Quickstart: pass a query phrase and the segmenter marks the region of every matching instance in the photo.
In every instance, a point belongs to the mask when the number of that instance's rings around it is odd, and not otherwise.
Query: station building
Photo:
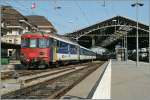
[[[1,52],[2,56],[6,57],[6,56],[12,59],[18,59],[18,53],[19,53],[18,49],[14,49],[12,46],[7,47],[9,43],[10,44],[15,45],[20,45],[21,43],[21,34],[22,34],[29,31],[40,31],[51,32],[56,33],[56,30],[52,24],[43,16],[33,15],[35,16],[25,16],[23,15],[18,11],[12,7],[10,6],[1,6],[1,38],[1,42],[3,43]],[[6,46],[3,46],[4,45]]]

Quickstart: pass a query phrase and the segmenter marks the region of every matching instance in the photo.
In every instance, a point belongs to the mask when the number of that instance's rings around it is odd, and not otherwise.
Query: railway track
[[[50,76],[64,72],[68,71],[75,68],[72,68],[74,67],[70,68],[67,68],[61,69],[54,71],[46,72],[41,74],[35,75],[32,76],[27,78],[23,79],[25,83],[28,83],[36,80]]]
[[[97,69],[103,62],[98,62],[100,63],[93,63],[77,66],[79,67],[72,68],[68,68],[68,70],[65,70],[61,72],[57,72],[47,76],[36,77],[36,79],[34,79],[34,78],[27,82],[28,83],[35,83],[32,81],[36,80],[36,81],[42,78],[44,79],[44,81],[40,81],[37,83],[30,85],[26,85],[26,87],[20,89],[3,95],[0,97],[3,99],[18,99],[16,98],[23,99],[56,99],[63,95],[70,89],[86,77],[91,73]],[[48,76],[51,76],[51,78],[49,77],[48,79]]]
[[[51,68],[40,70],[16,70],[8,72],[1,72],[1,80],[5,80],[10,79],[12,78],[13,74],[17,74],[18,76],[19,77],[31,75],[41,74],[39,73],[47,72],[51,71],[64,69],[64,66],[60,66],[62,67],[52,68]],[[77,64],[75,65],[69,65],[65,66],[65,68],[72,67],[76,66],[76,65],[80,65],[79,64]],[[88,63],[83,63],[83,64],[87,64]],[[81,65],[82,65],[81,63],[80,66]]]
[[[16,73],[17,74],[20,76],[18,77],[23,76],[31,75],[41,73],[46,71],[47,70],[42,71],[44,70],[31,70],[33,71],[27,70],[29,71],[25,70],[17,70],[8,72],[3,73],[2,71],[1,76],[2,74],[1,79],[2,80],[4,80],[12,78],[12,75]]]

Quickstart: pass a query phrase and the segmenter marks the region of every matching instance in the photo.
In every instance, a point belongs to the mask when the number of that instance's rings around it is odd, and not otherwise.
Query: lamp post
[[[150,0],[149,2],[149,66],[150,64]]]
[[[136,38],[136,65],[138,68],[139,62],[139,50],[138,52],[139,46],[139,42],[138,44],[139,40],[138,38],[139,38],[138,34],[139,36],[138,31],[138,10],[139,6],[143,6],[144,4],[138,2],[138,0],[135,1],[137,2],[131,5],[132,7],[136,7],[136,15],[137,25]]]

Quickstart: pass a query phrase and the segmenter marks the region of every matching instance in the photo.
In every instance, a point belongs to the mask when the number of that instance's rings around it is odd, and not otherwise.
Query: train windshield
[[[49,46],[49,42],[50,42],[48,39],[44,38],[40,38],[39,41],[39,48],[44,48]]]
[[[52,39],[42,38],[22,38],[21,41],[21,47],[24,48],[35,48],[39,47],[40,48],[44,48],[49,47],[50,44],[52,44]]]
[[[21,41],[21,47],[28,47],[28,45],[29,39],[22,38]]]
[[[34,38],[30,39],[30,42],[29,47],[33,48],[31,47],[37,47],[37,39],[32,39]]]

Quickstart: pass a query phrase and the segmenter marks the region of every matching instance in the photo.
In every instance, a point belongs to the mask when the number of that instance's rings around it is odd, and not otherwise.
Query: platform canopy
[[[95,24],[78,30],[71,33],[66,33],[65,36],[73,39],[78,41],[78,43],[84,46],[89,48],[93,46],[98,46],[110,49],[116,48],[114,47],[118,44],[122,46],[124,46],[126,45],[128,49],[135,49],[136,47],[136,34],[137,26],[136,28],[137,22],[128,18],[120,16],[116,16],[114,17],[101,22]],[[139,47],[142,48],[148,47],[148,42],[149,34],[148,36],[149,29],[148,25],[143,24],[139,22],[139,28],[138,26],[139,36]]]

